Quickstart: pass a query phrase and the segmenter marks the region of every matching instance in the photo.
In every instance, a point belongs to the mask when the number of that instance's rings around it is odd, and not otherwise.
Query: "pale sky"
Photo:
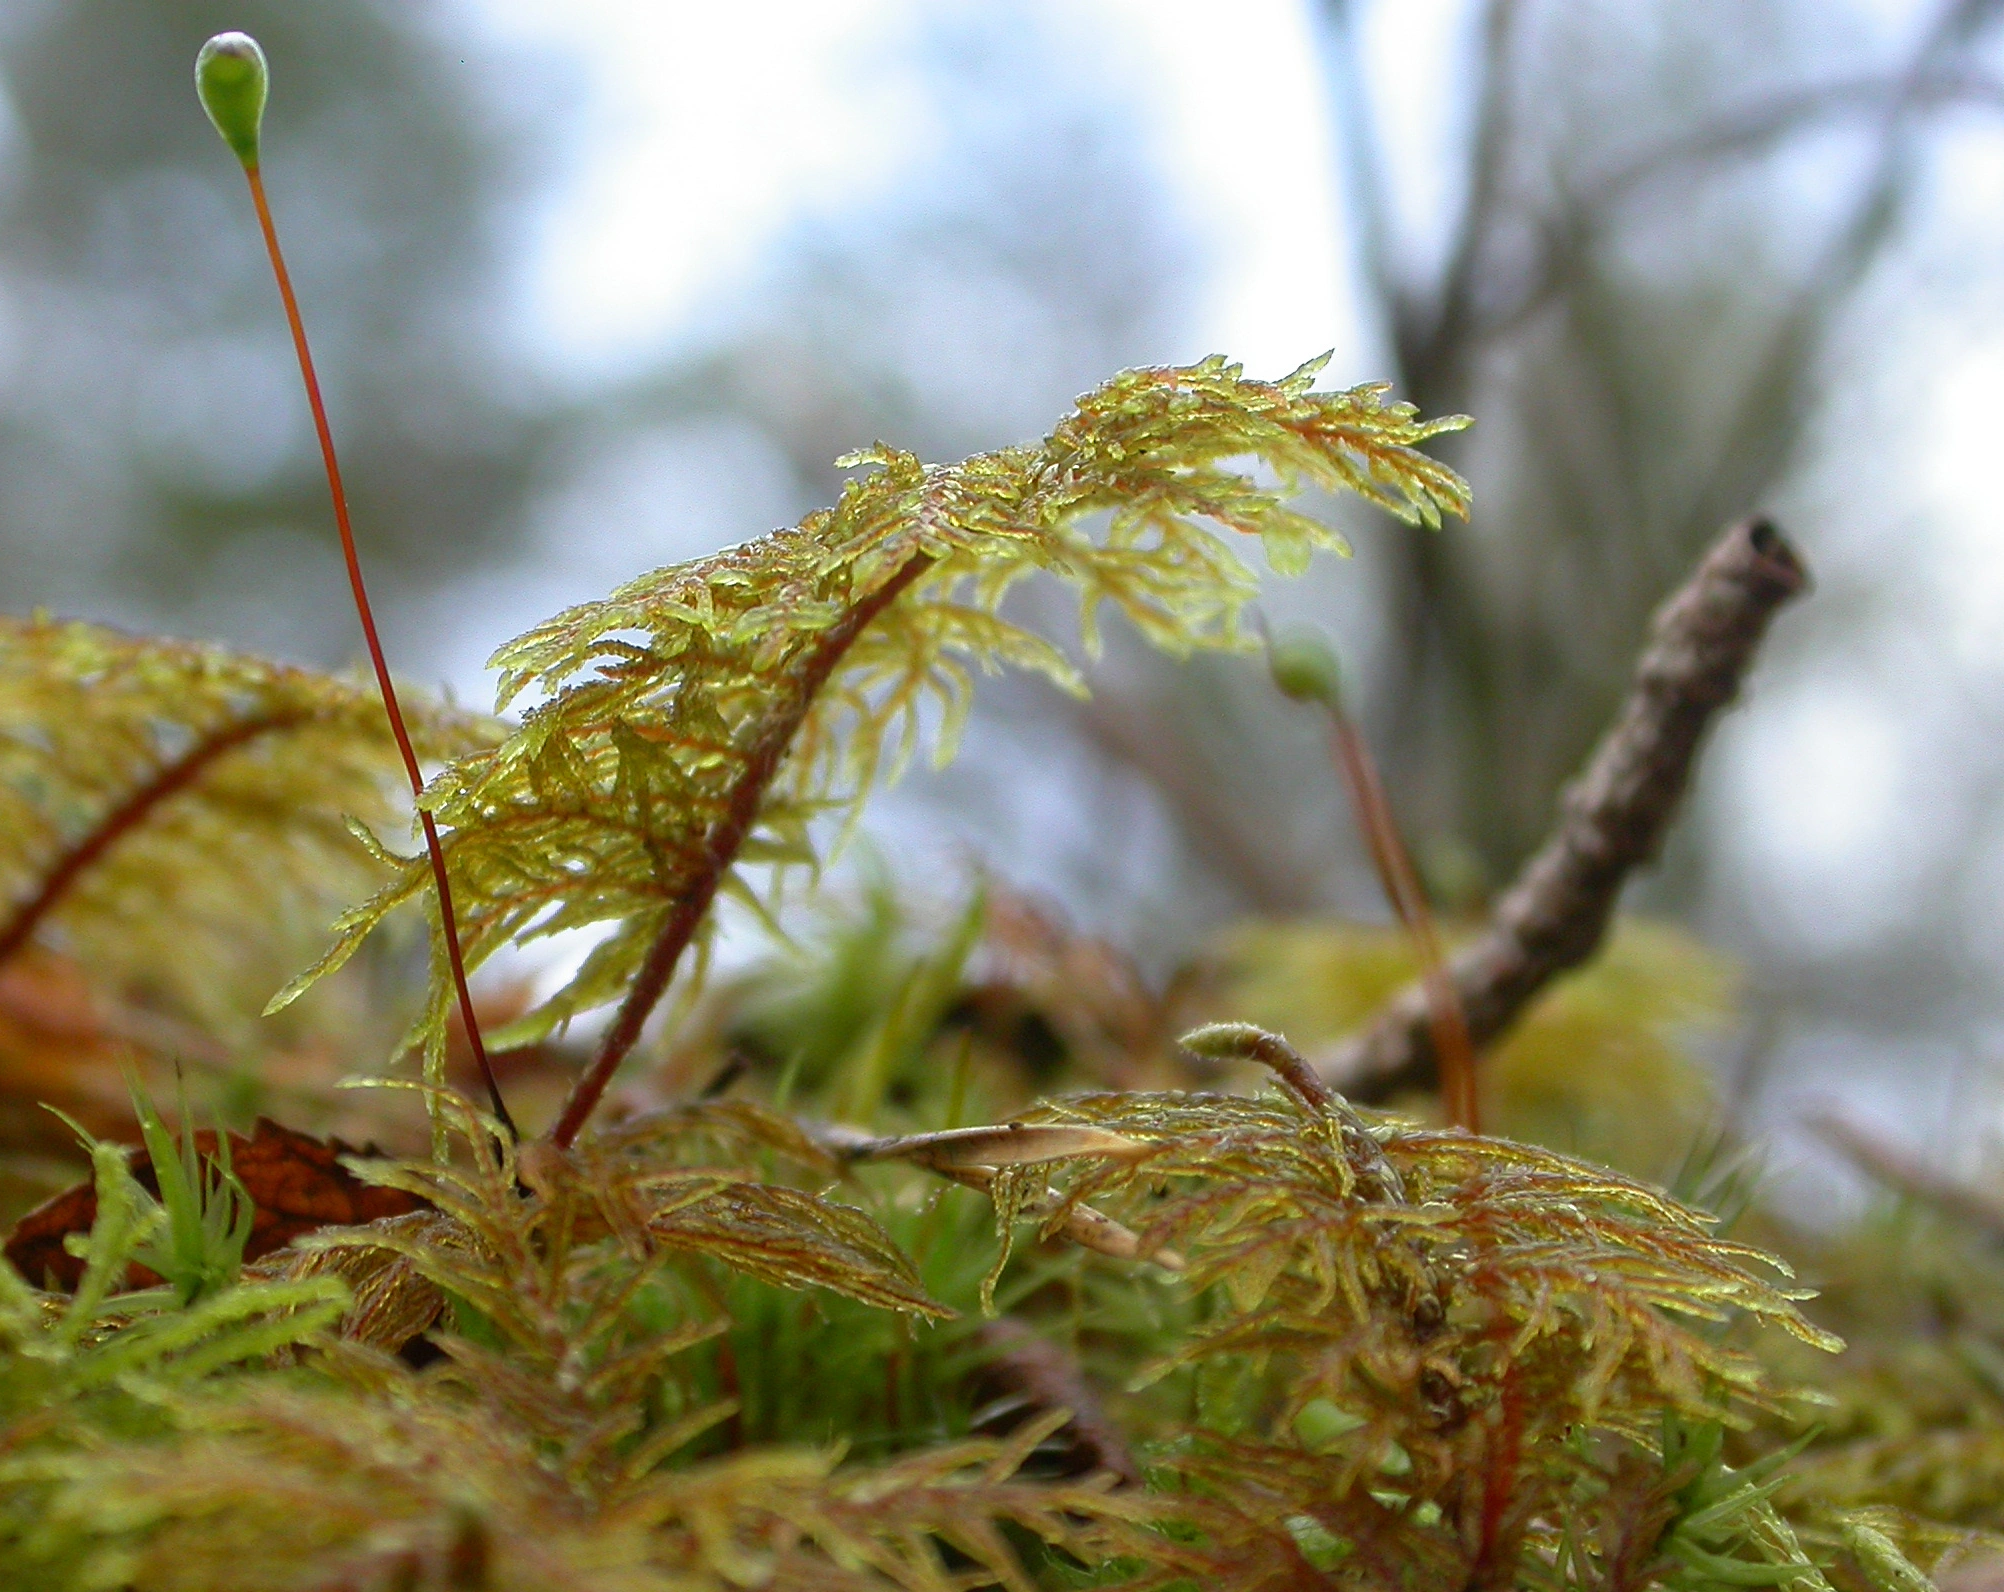
[[[919,97],[883,49],[916,0],[773,0],[754,8],[609,0],[479,0],[507,37],[558,42],[588,61],[596,93],[590,163],[544,220],[530,288],[534,321],[558,358],[620,368],[671,344],[683,319],[705,296],[756,261],[764,244],[799,208],[865,198],[894,179],[926,134]],[[1305,5],[1291,0],[1074,0],[1076,25],[1102,34],[1152,86],[1162,162],[1231,251],[1217,260],[1199,330],[1211,346],[1245,360],[1250,370],[1276,373],[1327,347],[1340,346],[1339,363],[1355,362],[1353,319],[1343,298],[1325,98]],[[1235,84],[1262,108],[1258,120],[1226,121],[1206,111],[1217,84]],[[1455,0],[1406,0],[1407,11],[1447,20],[1460,9]]]

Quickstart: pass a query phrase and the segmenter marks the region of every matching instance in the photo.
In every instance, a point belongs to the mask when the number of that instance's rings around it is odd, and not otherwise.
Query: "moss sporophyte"
[[[517,1133],[488,1058],[470,989],[453,906],[452,888],[433,814],[423,797],[425,780],[403,716],[366,590],[334,442],[300,309],[275,227],[261,175],[260,138],[269,89],[269,67],[258,41],[239,31],[212,36],[197,54],[196,77],[199,98],[214,127],[242,163],[297,357],[316,432],[353,599],[384,706],[417,806],[440,919],[440,938],[466,1036],[495,1118],[511,1136]]]

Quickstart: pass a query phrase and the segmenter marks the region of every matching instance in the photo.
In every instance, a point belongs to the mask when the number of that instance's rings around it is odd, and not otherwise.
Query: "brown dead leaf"
[[[394,1248],[358,1242],[333,1246],[307,1246],[284,1251],[246,1269],[260,1277],[293,1281],[316,1276],[338,1276],[349,1288],[352,1301],[339,1329],[342,1339],[409,1357],[412,1344],[437,1321],[447,1305],[443,1291],[405,1254]],[[410,1240],[437,1250],[474,1252],[478,1242],[463,1224],[430,1208],[369,1223],[367,1232],[389,1241]]]
[[[1176,1081],[1164,1071],[1175,1066],[1161,999],[1132,958],[1111,943],[1080,932],[1061,909],[988,875],[984,882],[987,910],[982,938],[956,1016],[1020,1054],[1037,1071],[1040,1031],[1056,1038],[1080,1076],[1113,1087],[1138,1089]]]
[[[321,1140],[260,1117],[249,1137],[233,1133],[228,1137],[232,1169],[255,1205],[255,1217],[243,1258],[248,1262],[280,1250],[305,1233],[323,1227],[360,1225],[425,1209],[426,1202],[407,1192],[366,1184],[340,1163],[342,1157],[374,1157],[380,1154],[373,1146],[358,1150],[338,1139]],[[83,1263],[64,1249],[65,1236],[88,1232],[96,1217],[96,1190],[88,1181],[62,1193],[21,1218],[5,1244],[5,1256],[29,1282],[73,1291],[81,1276]],[[145,1148],[135,1147],[129,1157],[136,1181],[157,1197],[158,1179]],[[216,1153],[216,1133],[204,1129],[196,1134],[197,1149],[206,1157]],[[128,1285],[148,1287],[161,1279],[135,1263]]]
[[[70,1130],[42,1104],[54,1106],[97,1136],[123,1138],[139,1132],[122,1070],[152,1051],[142,1035],[88,985],[79,969],[67,959],[32,946],[0,966],[0,1152],[72,1160],[77,1152]]]

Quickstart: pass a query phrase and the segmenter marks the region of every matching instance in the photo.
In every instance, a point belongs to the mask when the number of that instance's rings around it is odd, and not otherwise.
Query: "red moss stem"
[[[1504,1372],[1500,1393],[1495,1432],[1482,1479],[1482,1507],[1479,1545],[1471,1587],[1487,1587],[1502,1584],[1506,1558],[1505,1538],[1521,1466],[1526,1412],[1515,1366]]]
[[[645,1023],[668,988],[679,959],[703,921],[723,881],[755,825],[763,799],[817,695],[855,638],[932,564],[931,556],[918,554],[877,589],[850,608],[792,663],[793,695],[785,710],[769,720],[753,742],[721,815],[712,826],[704,846],[702,864],[693,884],[674,904],[585,1073],[578,1078],[550,1135],[557,1147],[568,1149],[604,1094],[615,1071],[637,1043]]]
[[[303,714],[267,715],[233,721],[202,737],[179,758],[161,768],[155,775],[102,818],[88,833],[67,849],[44,875],[38,891],[17,908],[0,932],[0,964],[20,951],[78,878],[126,834],[140,825],[154,808],[192,784],[216,760],[262,735],[287,729],[302,721]]]
[[[1459,994],[1448,975],[1431,909],[1403,843],[1369,748],[1338,698],[1330,703],[1335,748],[1383,889],[1415,949],[1448,1121],[1474,1134],[1481,1131],[1473,1047]]]
[[[363,577],[342,478],[318,379],[300,312],[257,165],[248,163],[245,168],[256,212],[293,341],[317,435],[354,602],[390,726],[416,799],[422,796],[424,781],[382,648]],[[486,1088],[494,1114],[514,1139],[520,1137],[503,1099],[482,1039],[466,975],[452,904],[447,868],[433,816],[420,802],[418,809],[439,902],[442,932],[468,1042]]]

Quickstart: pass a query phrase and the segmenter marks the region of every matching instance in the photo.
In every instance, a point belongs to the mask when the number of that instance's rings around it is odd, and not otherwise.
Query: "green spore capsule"
[[[1285,696],[1298,701],[1318,702],[1335,707],[1341,700],[1341,673],[1336,653],[1321,636],[1311,631],[1296,631],[1274,640],[1269,646],[1268,661],[1274,684]]]
[[[210,120],[247,170],[258,167],[261,125],[268,94],[269,75],[266,57],[254,37],[233,30],[211,37],[198,52],[195,73],[199,98]]]

